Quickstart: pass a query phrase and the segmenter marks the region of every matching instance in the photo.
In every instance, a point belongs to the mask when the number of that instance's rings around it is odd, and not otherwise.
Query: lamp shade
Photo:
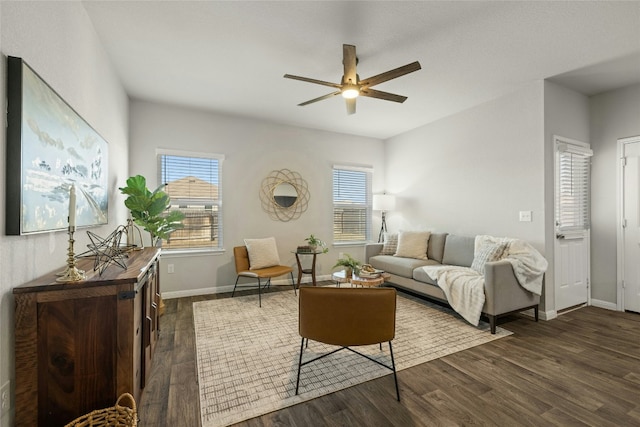
[[[373,195],[372,209],[376,211],[393,211],[395,208],[395,204],[396,200],[394,195],[380,194],[382,195]]]

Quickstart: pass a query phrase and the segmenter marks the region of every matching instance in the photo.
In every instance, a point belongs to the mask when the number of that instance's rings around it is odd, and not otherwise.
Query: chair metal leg
[[[259,306],[261,309],[261,283],[260,278],[258,278],[258,282],[259,298]]]
[[[392,345],[391,341],[389,341],[390,354],[391,356],[392,368],[394,376],[395,385],[397,397],[397,400],[400,401],[399,387],[398,384],[397,375],[396,371],[394,358],[393,354]]]
[[[292,286],[294,290],[294,295],[297,295],[296,287],[296,283],[295,283],[293,274],[291,271],[290,275],[291,275]]]
[[[237,277],[231,297],[233,298],[233,296],[234,296],[238,281],[239,281],[239,277],[241,276],[237,276]]]
[[[304,349],[305,338],[303,337],[301,341],[300,353],[299,357],[299,361],[297,375],[296,385],[296,389],[295,394],[298,395],[299,385],[300,373],[301,371],[302,357]]]

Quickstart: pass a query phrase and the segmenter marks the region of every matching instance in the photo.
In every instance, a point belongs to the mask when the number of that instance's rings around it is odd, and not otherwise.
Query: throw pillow
[[[250,266],[250,270],[254,270],[279,265],[280,261],[276,245],[275,237],[268,237],[270,238],[256,239],[243,239],[247,248]]]
[[[398,234],[396,233],[393,234],[389,233],[384,233],[384,242],[383,247],[379,255],[393,255],[396,253],[398,244]]]
[[[506,248],[506,243],[486,242],[481,245],[475,255],[472,263],[471,268],[484,276],[485,270],[485,263],[501,260]]]
[[[426,256],[429,238],[431,233],[427,231],[417,232],[419,231],[401,231],[398,236],[398,246],[394,256],[418,259],[427,259],[427,254]]]

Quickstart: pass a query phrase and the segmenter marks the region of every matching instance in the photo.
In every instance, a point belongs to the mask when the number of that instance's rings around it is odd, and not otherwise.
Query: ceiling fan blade
[[[417,61],[394,69],[366,79],[361,80],[358,84],[362,86],[369,87],[376,85],[381,83],[404,75],[421,69],[420,63]]]
[[[345,99],[346,103],[347,110],[347,114],[351,115],[356,113],[356,98],[351,98],[349,99]]]
[[[408,97],[385,92],[376,90],[368,88],[360,90],[360,95],[363,96],[375,98],[394,102],[403,103]]]
[[[287,74],[286,74],[282,77],[311,83],[313,83],[336,88],[340,88],[343,87],[339,84],[334,83],[320,80],[314,79],[298,76]]]
[[[356,65],[357,62],[356,57],[356,47],[353,45],[343,44],[343,53],[344,79],[343,83],[349,83],[349,80],[351,80],[351,84],[357,84],[357,80]]]
[[[334,96],[337,95],[341,94],[341,91],[337,91],[326,95],[298,104],[298,106],[303,106],[320,101]]]

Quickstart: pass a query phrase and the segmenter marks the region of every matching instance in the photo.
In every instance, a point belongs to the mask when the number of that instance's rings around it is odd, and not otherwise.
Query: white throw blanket
[[[447,265],[441,265],[437,266],[426,266],[422,268],[429,276],[436,281],[438,285],[444,292],[448,302],[451,307],[470,323],[476,326],[478,325],[483,305],[485,301],[484,286],[484,276],[471,268]]]
[[[531,292],[537,295],[541,295],[542,289],[543,276],[547,269],[548,263],[546,259],[534,248],[528,243],[519,239],[495,237],[486,235],[478,235],[475,241],[475,252],[483,244],[489,242],[506,242],[508,245],[501,259],[509,261],[513,268],[515,276],[522,287]]]
[[[484,287],[484,276],[473,269],[459,266],[443,265],[421,267],[438,285],[443,291],[451,307],[470,323],[477,327],[485,300]],[[486,243],[506,243],[507,247],[501,259],[509,261],[513,268],[515,276],[522,287],[531,292],[540,295],[542,290],[542,283],[543,275],[549,265],[539,252],[529,244],[521,240],[510,238],[503,238],[484,235],[480,235],[475,238],[475,255],[479,254],[479,248]]]

